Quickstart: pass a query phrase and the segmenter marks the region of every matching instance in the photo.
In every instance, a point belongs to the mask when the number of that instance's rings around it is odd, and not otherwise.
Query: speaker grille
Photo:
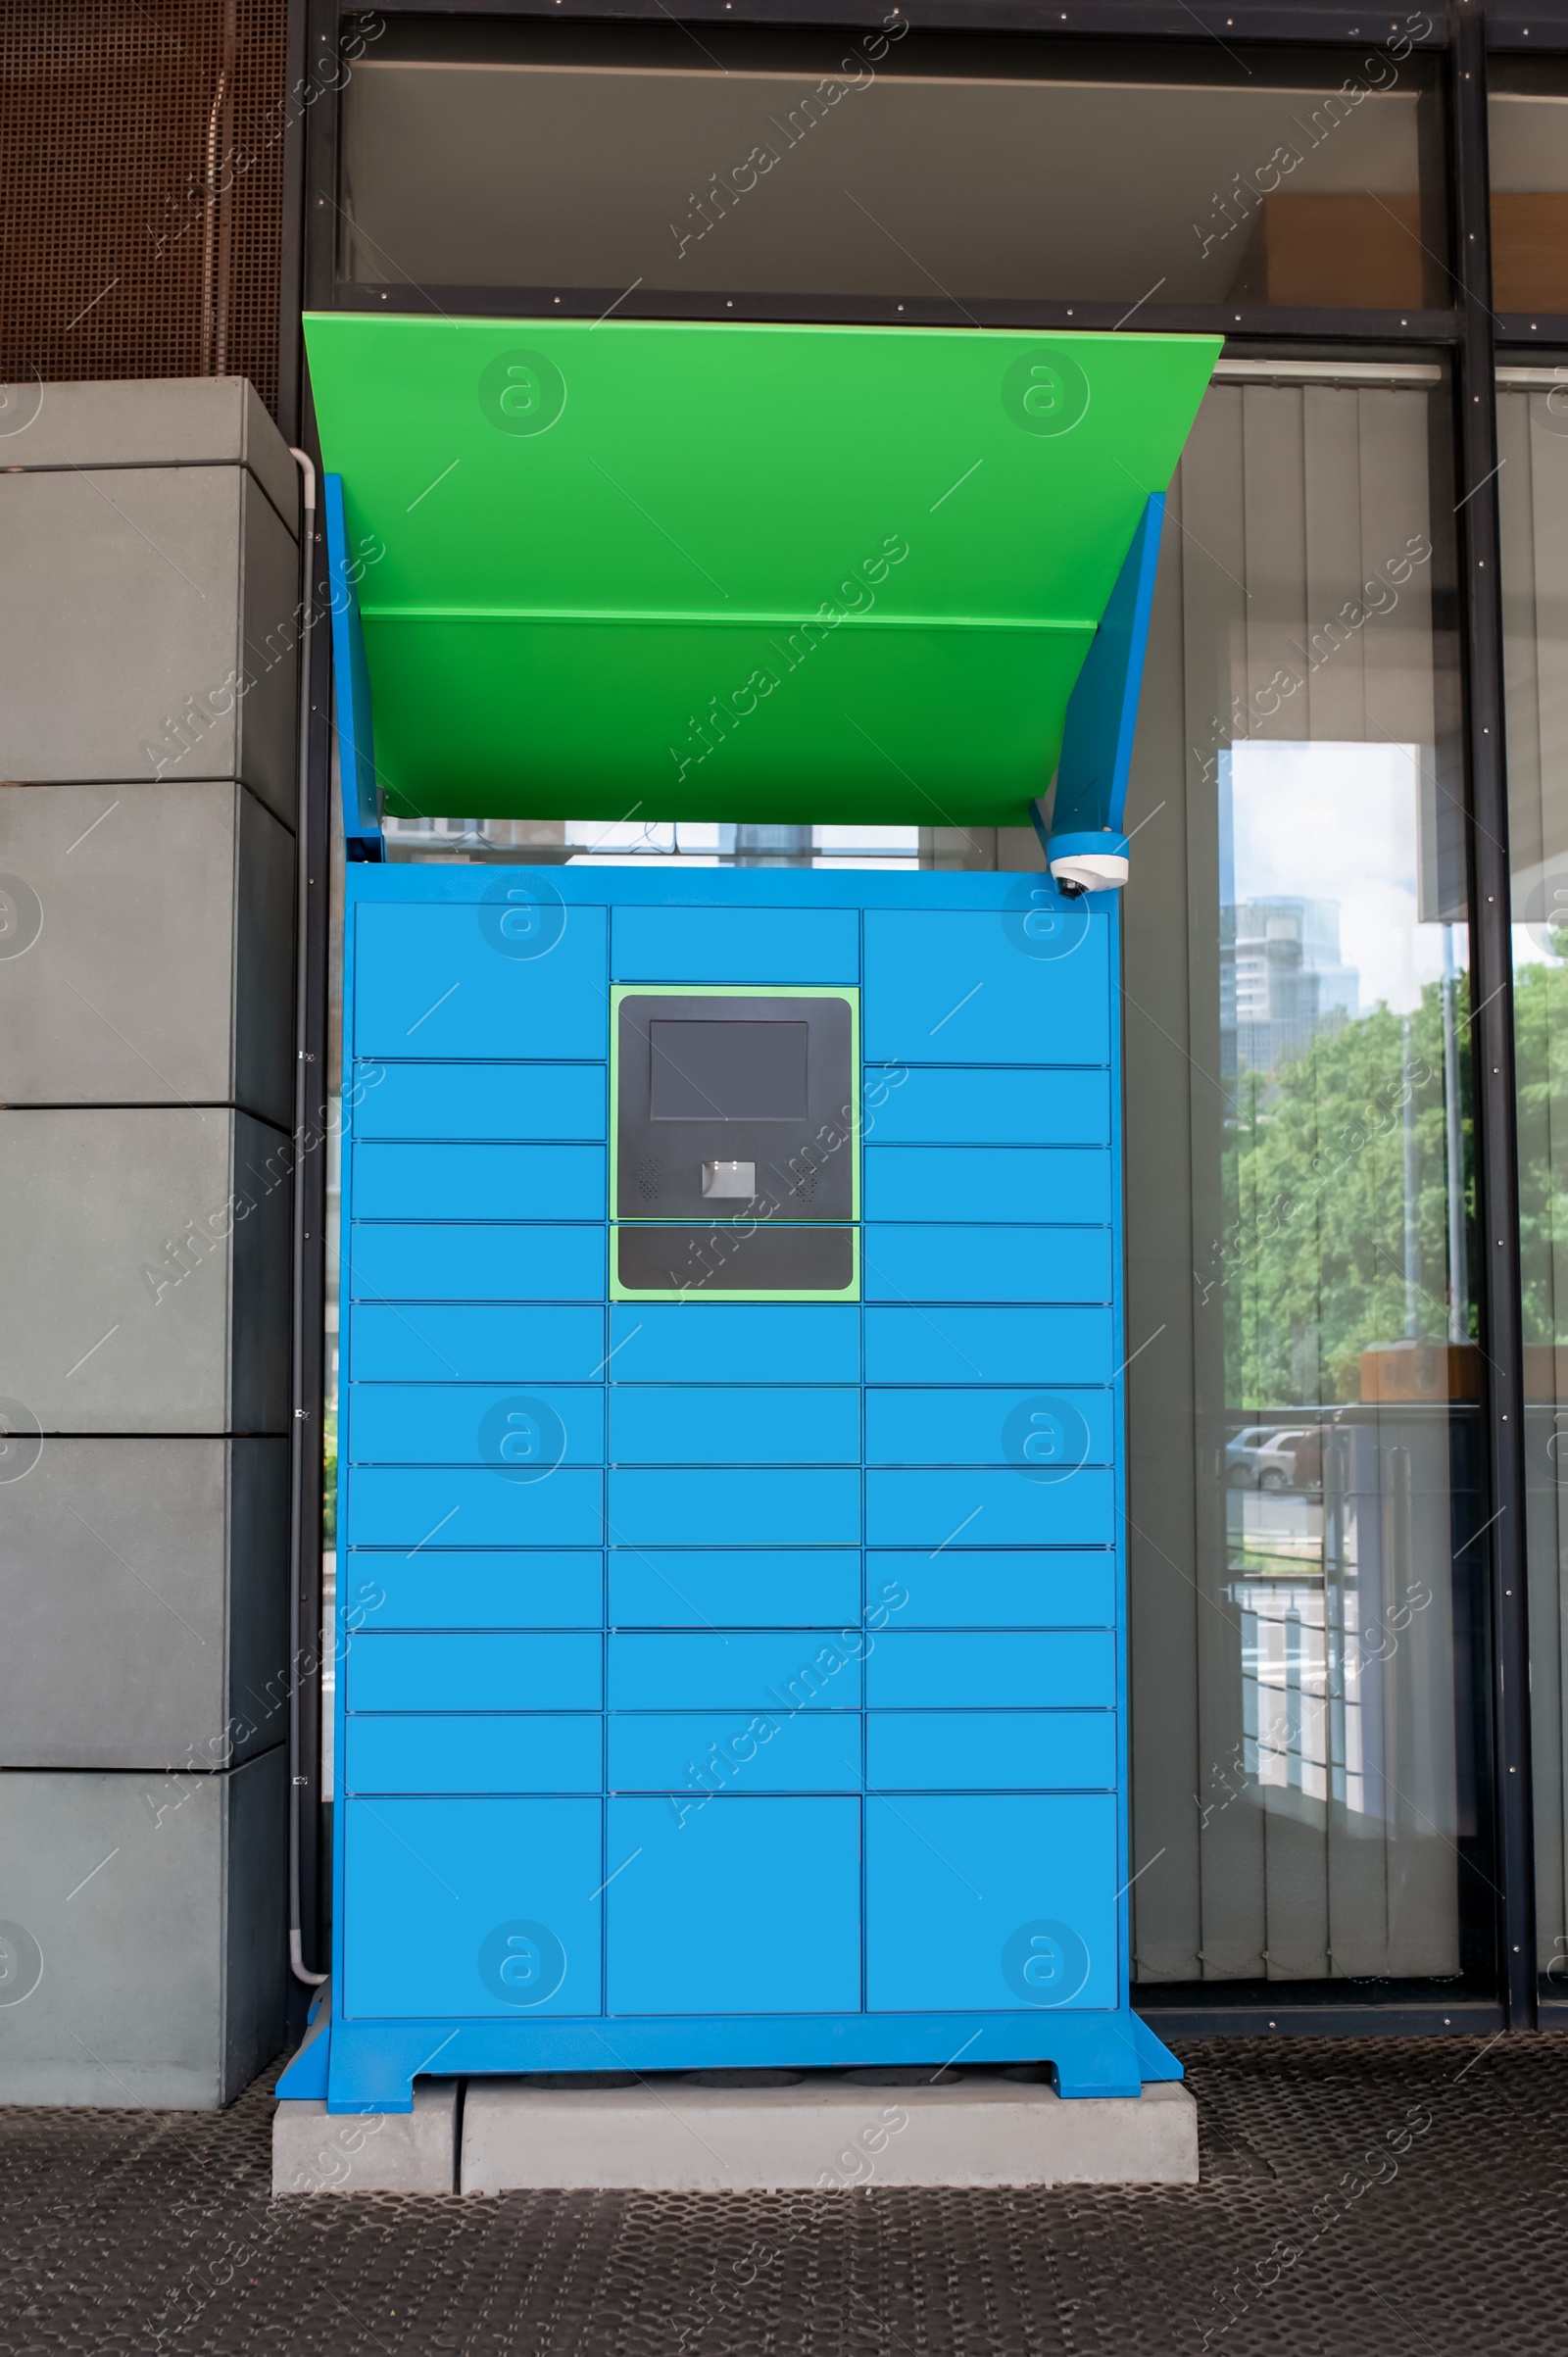
[[[276,414],[286,55],[284,0],[151,0],[143,7],[111,0],[30,0],[0,12],[0,180],[6,228],[0,266],[0,370],[7,380],[62,381],[201,375],[246,375]]]

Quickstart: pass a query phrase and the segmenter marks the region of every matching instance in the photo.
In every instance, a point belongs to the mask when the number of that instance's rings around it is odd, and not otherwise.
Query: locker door
[[[609,1802],[608,2008],[612,2013],[719,2015],[855,2012],[860,2005],[860,1803],[850,1796],[715,1796],[683,1815],[666,1799],[620,1798]]]
[[[867,1799],[867,1995],[871,2011],[1011,2010],[1048,2006],[1111,2007],[1117,2003],[1116,1819],[1113,1795],[901,1795],[896,1803]]]

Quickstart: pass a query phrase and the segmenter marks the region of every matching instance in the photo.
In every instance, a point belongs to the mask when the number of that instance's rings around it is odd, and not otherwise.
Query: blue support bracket
[[[374,761],[370,693],[357,587],[360,566],[349,549],[342,477],[329,472],[324,478],[324,515],[327,545],[335,707],[346,850],[350,860],[379,862],[386,859],[378,779]]]
[[[317,1989],[308,2012],[306,2037],[277,2082],[275,2091],[279,2099],[313,2098],[323,2101],[327,2096],[331,2019],[330,1981]]]
[[[1033,807],[1033,820],[1054,878],[1069,893],[1114,888],[1125,882],[1128,870],[1127,838],[1121,831],[1144,668],[1165,503],[1163,494],[1152,494],[1148,502],[1068,705],[1050,822],[1040,800]]]

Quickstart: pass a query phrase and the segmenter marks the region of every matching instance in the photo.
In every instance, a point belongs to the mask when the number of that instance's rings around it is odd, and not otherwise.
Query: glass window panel
[[[1411,308],[1446,301],[1444,205],[1430,70],[1401,34],[1385,48],[1298,55],[1165,52],[907,32],[793,35],[721,28],[393,25],[354,67],[342,109],[342,275],[359,284],[591,291],[646,309],[713,297],[790,298],[797,314],[825,298],[952,303],[1012,299]]]
[[[1492,68],[1489,91],[1489,141],[1491,170],[1494,306],[1498,313],[1568,313],[1568,60],[1496,60]]]
[[[1476,1790],[1485,1698],[1477,1536],[1485,1520],[1472,1260],[1466,908],[1446,481],[1441,394],[1406,384],[1259,381],[1231,366],[1207,397],[1172,491],[1134,773],[1134,859],[1125,925],[1131,1641],[1136,1975],[1143,1984],[1486,1979],[1493,1951]]]
[[[1553,1995],[1568,1995],[1568,1733],[1562,1704],[1568,1660],[1568,371],[1508,367],[1497,372],[1506,669],[1506,704],[1526,1404],[1528,1563],[1539,1961]]]
[[[995,866],[989,844],[998,829],[977,830],[987,838],[988,857],[949,862],[925,858],[923,848],[930,830],[910,827],[580,819],[516,820],[478,817],[386,818],[383,829],[392,859],[488,861],[545,864],[622,864],[656,859],[693,864],[891,867],[949,863]],[[1000,830],[1004,837],[1023,836],[1034,846],[1033,830]],[[1033,853],[1027,859],[1004,860],[1003,865],[1036,865]],[[954,839],[969,847],[975,839],[958,832]]]

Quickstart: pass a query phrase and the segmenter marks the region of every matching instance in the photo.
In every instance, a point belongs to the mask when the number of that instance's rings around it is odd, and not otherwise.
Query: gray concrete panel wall
[[[227,1360],[230,1431],[251,1433],[289,1431],[290,1329],[289,1274],[294,1149],[290,1138],[238,1112],[234,1116],[230,1188],[237,1217],[233,1231]]]
[[[282,1438],[48,1438],[23,1476],[0,1486],[0,1767],[219,1769],[255,1755],[284,1740],[289,1674],[286,1595],[276,1573],[287,1552],[289,1448]],[[69,1675],[39,1672],[69,1664]]]
[[[231,947],[231,1080],[226,1100],[284,1130],[292,1128],[294,1066],[292,1024],[296,907],[295,842],[292,835],[244,790],[237,798],[234,854],[234,916]]]
[[[283,2048],[286,2033],[285,2007],[290,1979],[287,1953],[287,1751],[279,1745],[220,1780],[227,1786],[222,1884],[220,2080],[224,2102],[236,2094]]]
[[[47,386],[0,479],[0,2101],[211,2106],[228,2100],[282,2045],[289,1982],[286,1949],[289,1230],[292,1150],[299,481],[294,462],[248,384],[184,381]]]
[[[230,2100],[282,2046],[286,1978],[284,1796],[285,1754],[277,1748],[221,1775],[11,1771],[0,1773],[0,1862],[6,1976],[0,1987],[0,2102],[213,2109]]]
[[[28,784],[239,777],[285,822],[293,818],[296,760],[293,644],[298,598],[298,551],[291,530],[246,471],[236,466],[108,468],[74,466],[0,474],[0,535],[8,560],[0,574],[0,774]]]
[[[13,1106],[72,1104],[234,1104],[283,1128],[292,1120],[291,985],[294,909],[293,836],[249,792],[229,781],[169,783],[0,787],[0,884],[10,908],[0,943],[0,1104]]]
[[[164,1107],[33,1107],[0,1112],[0,1396],[20,1401],[45,1434],[286,1432],[288,1420],[290,1140],[247,1115],[226,1108]]]
[[[31,387],[19,388],[19,403],[37,404],[29,424],[9,436],[8,463],[33,468],[239,466],[252,473],[291,529],[295,528],[298,493],[295,464],[254,387],[242,378],[50,383],[38,396]]]

